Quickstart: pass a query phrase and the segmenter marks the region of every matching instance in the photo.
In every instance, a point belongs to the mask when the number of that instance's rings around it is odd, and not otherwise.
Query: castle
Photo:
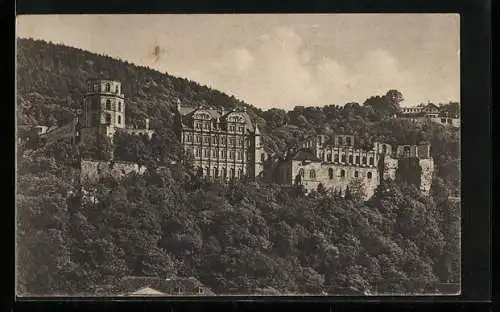
[[[282,154],[279,159],[272,159],[264,150],[258,125],[254,124],[244,108],[227,110],[205,106],[192,107],[182,106],[178,100],[177,109],[180,119],[179,139],[184,149],[187,158],[190,158],[198,175],[224,182],[233,179],[247,178],[253,180],[260,178],[270,178],[271,182],[288,185],[301,184],[308,191],[317,190],[320,184],[327,190],[344,193],[349,185],[358,180],[363,185],[366,198],[371,197],[382,179],[388,178],[395,179],[401,160],[408,159],[416,159],[421,169],[420,188],[424,193],[429,193],[434,167],[433,159],[430,155],[430,145],[424,142],[417,145],[404,145],[394,146],[381,142],[375,142],[370,151],[355,147],[355,137],[349,134],[338,134],[333,137],[333,144],[327,144],[325,135],[320,135],[309,138]],[[112,138],[117,131],[124,131],[132,134],[152,136],[153,130],[149,129],[149,120],[146,119],[146,127],[141,129],[126,127],[124,96],[121,92],[121,84],[116,81],[104,79],[92,79],[87,82],[88,89],[83,102],[83,116],[79,123],[81,142],[92,136],[102,134]],[[139,171],[135,167],[128,170]]]
[[[344,195],[348,186],[357,180],[363,185],[366,198],[371,197],[382,179],[396,179],[396,172],[401,160],[410,158],[417,159],[422,170],[420,190],[424,193],[429,193],[434,167],[433,159],[430,155],[430,145],[424,142],[417,145],[400,145],[394,149],[391,145],[381,142],[374,142],[372,149],[368,151],[355,147],[354,135],[339,134],[334,136],[334,144],[326,144],[325,136],[319,135],[308,139],[303,142],[295,149],[291,149],[283,154],[273,167],[272,172],[274,182],[285,184],[302,184],[307,191],[317,190],[320,183],[326,191],[331,190]]]
[[[228,111],[203,106],[197,107],[184,107],[178,102],[177,109],[181,117],[181,125],[182,129],[180,140],[188,157],[192,158],[198,175],[209,177],[223,181],[230,179],[247,177],[253,180],[262,173],[266,154],[261,143],[259,126],[253,124],[245,109],[236,109]]]
[[[81,142],[85,142],[90,137],[95,137],[99,135],[103,135],[112,139],[114,135],[117,131],[122,131],[130,134],[141,135],[146,135],[151,138],[154,132],[153,130],[149,129],[149,119],[145,119],[144,128],[137,128],[126,126],[125,113],[125,99],[120,82],[108,79],[89,79],[87,82],[87,91],[83,99],[83,115],[78,123],[80,133],[76,134],[80,137]]]

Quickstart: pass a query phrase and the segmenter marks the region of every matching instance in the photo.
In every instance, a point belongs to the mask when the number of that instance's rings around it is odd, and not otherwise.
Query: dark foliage
[[[220,92],[195,83],[107,57],[44,42],[23,39],[18,42],[19,93],[20,123],[62,124],[68,121],[85,89],[85,78],[102,75],[122,80],[128,101],[127,118],[132,123],[150,115],[156,134],[152,139],[122,135],[115,136],[114,154],[116,158],[142,163],[153,169],[142,176],[132,174],[121,181],[103,180],[94,185],[85,185],[89,193],[84,197],[72,188],[77,171],[78,150],[68,141],[60,141],[30,153],[18,154],[17,220],[18,264],[18,292],[24,294],[96,294],[100,289],[96,286],[117,285],[119,278],[126,275],[169,276],[194,276],[217,293],[306,293],[361,294],[365,292],[412,293],[436,291],[439,283],[458,283],[460,274],[460,207],[447,198],[459,189],[459,134],[435,124],[416,126],[402,120],[389,118],[398,108],[402,95],[393,89],[385,95],[369,99],[363,105],[349,103],[342,107],[334,105],[317,108],[297,108],[292,111],[271,110],[262,112]],[[437,175],[432,186],[432,196],[424,197],[413,184],[418,183],[411,177],[398,182],[384,181],[367,203],[361,200],[362,189],[354,182],[343,199],[337,194],[329,194],[321,187],[311,196],[305,196],[301,185],[287,187],[246,181],[223,185],[200,178],[178,161],[183,153],[178,141],[174,103],[177,98],[188,104],[206,103],[229,108],[239,105],[247,106],[252,116],[269,133],[264,138],[268,148],[276,151],[310,134],[354,133],[359,146],[369,147],[376,137],[392,144],[409,144],[423,140],[430,141],[437,168]],[[89,143],[80,150],[84,156],[105,159],[111,150],[109,142]]]

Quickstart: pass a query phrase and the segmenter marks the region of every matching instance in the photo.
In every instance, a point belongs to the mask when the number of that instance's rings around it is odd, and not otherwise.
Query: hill
[[[419,126],[391,117],[403,96],[395,90],[369,98],[361,105],[357,103],[319,107],[297,107],[289,112],[278,109],[263,111],[220,92],[190,81],[118,60],[76,49],[35,40],[19,39],[18,44],[18,93],[19,121],[28,124],[62,125],[67,122],[85,89],[85,79],[97,76],[110,76],[122,81],[127,100],[127,122],[139,121],[145,116],[153,116],[152,126],[167,132],[174,131],[174,120],[170,118],[176,98],[191,106],[202,103],[228,108],[244,105],[268,135],[265,139],[269,149],[280,150],[309,134],[317,133],[352,132],[360,145],[369,146],[374,138],[379,137],[391,144],[430,140],[438,168],[430,197],[423,196],[413,186],[385,181],[368,202],[361,202],[355,189],[345,198],[317,193],[305,196],[300,188],[288,188],[262,182],[242,181],[234,184],[222,185],[198,178],[179,164],[165,165],[165,170],[140,176],[132,175],[120,181],[106,180],[87,188],[94,191],[93,200],[71,195],[75,156],[72,146],[66,142],[44,147],[29,155],[18,154],[17,220],[18,264],[18,292],[26,294],[97,294],[101,286],[114,286],[124,276],[195,277],[218,294],[256,293],[261,289],[274,289],[279,293],[302,293],[361,294],[365,292],[402,293],[434,292],[444,283],[459,283],[460,255],[459,240],[460,206],[448,200],[448,194],[459,188],[459,133],[431,123]],[[162,149],[171,154],[180,144],[167,135],[167,141],[148,142],[129,138],[135,148],[123,152],[130,160],[155,161],[155,152]]]

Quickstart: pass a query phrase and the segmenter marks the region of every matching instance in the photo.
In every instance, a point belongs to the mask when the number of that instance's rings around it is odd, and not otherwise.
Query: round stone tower
[[[81,122],[81,138],[83,142],[89,135],[93,135],[101,134],[112,138],[117,128],[125,128],[125,109],[124,96],[122,93],[121,82],[108,79],[89,79],[87,82],[87,90],[83,100],[83,114]]]

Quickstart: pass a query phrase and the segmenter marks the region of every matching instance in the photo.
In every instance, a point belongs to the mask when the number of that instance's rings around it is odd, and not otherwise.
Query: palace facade
[[[354,136],[340,134],[334,136],[334,144],[326,144],[325,136],[321,135],[309,138],[303,142],[296,148],[288,150],[275,165],[273,170],[274,182],[291,185],[300,184],[304,186],[307,191],[317,190],[320,183],[325,190],[344,194],[348,186],[356,180],[363,186],[366,198],[371,197],[382,179],[390,178],[394,180],[401,159],[417,158],[421,169],[421,183],[420,188],[423,193],[427,193],[430,189],[434,168],[433,160],[430,154],[430,144],[423,142],[417,145],[401,145],[394,148],[389,144],[381,142],[374,142],[372,150],[365,150],[355,147]]]
[[[198,174],[204,176],[224,181],[246,177],[250,179],[254,179],[262,174],[266,154],[261,143],[260,131],[257,125],[253,123],[245,109],[235,109],[231,110],[217,109],[206,106],[192,107],[183,106],[177,102],[177,109],[180,115],[182,128],[180,139],[187,156],[191,158]]]

